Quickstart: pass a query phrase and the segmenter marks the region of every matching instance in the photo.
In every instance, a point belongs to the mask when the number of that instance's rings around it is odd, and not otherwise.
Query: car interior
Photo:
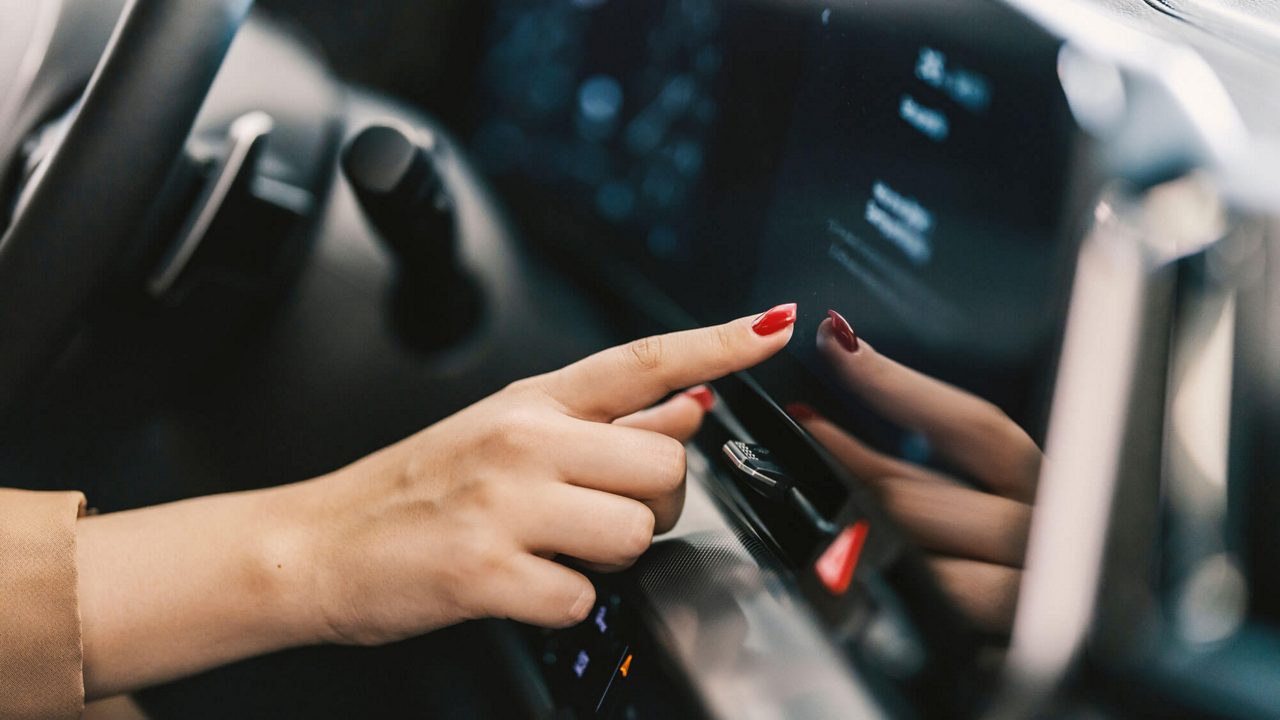
[[[711,383],[717,402],[690,446],[682,519],[626,572],[591,574],[599,602],[580,626],[548,631],[505,620],[473,621],[380,648],[308,647],[248,660],[135,694],[132,711],[148,718],[526,717],[531,718],[1243,718],[1280,716],[1280,147],[1280,5],[1266,0],[188,0],[0,0],[0,479],[30,489],[81,489],[100,513],[317,477],[441,420],[510,383],[637,337],[723,321],[783,302],[798,303],[797,339],[771,361]],[[939,431],[841,375],[811,338],[831,308],[849,316],[862,340],[967,402],[997,410],[1035,444],[1035,466],[1020,471],[1030,526],[1015,548],[994,548],[1012,592],[985,616],[957,598],[933,551],[871,474],[917,473],[1001,495],[999,473],[976,472],[1006,429],[973,422]],[[961,535],[980,520],[940,501],[935,508]]]

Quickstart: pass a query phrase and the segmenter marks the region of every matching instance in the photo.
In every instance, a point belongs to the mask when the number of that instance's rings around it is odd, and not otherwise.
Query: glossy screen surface
[[[497,2],[471,144],[491,174],[521,189],[537,222],[588,253],[621,260],[669,293],[695,320],[708,322],[790,301],[801,303],[800,336],[812,335],[829,307],[841,311],[876,348],[913,367],[991,399],[1038,437],[1047,411],[1047,393],[1074,249],[1072,215],[1074,135],[1056,77],[1058,41],[995,2],[786,3],[613,0]],[[856,413],[856,403],[841,397],[808,342],[795,342],[791,351],[809,371],[798,381],[792,368],[763,378],[780,400],[801,399]]]

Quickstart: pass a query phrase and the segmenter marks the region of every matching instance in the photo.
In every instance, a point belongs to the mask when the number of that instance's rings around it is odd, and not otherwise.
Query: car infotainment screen
[[[800,303],[800,330],[812,333],[829,308],[838,310],[876,347],[901,361],[987,397],[1037,434],[1045,419],[1046,386],[1074,254],[1071,200],[1075,187],[1073,126],[1055,76],[1059,41],[995,1],[951,2],[794,3],[612,0],[605,2],[497,3],[494,36],[482,69],[485,91],[471,142],[484,166],[498,178],[525,182],[541,220],[602,254],[625,258],[673,297],[698,321],[712,321],[787,301]],[[810,343],[794,343],[793,353],[821,377]]]
[[[791,297],[801,305],[802,328],[815,328],[830,308],[846,316],[862,337],[899,361],[992,400],[1033,431],[1042,426],[1047,375],[1056,346],[1074,251],[1070,224],[1070,118],[1055,80],[1056,43],[1029,30],[1017,36],[998,31],[1001,12],[974,12],[986,3],[906,3],[872,3],[854,10],[819,10],[807,32],[806,53],[790,104],[790,118],[758,244],[747,307]],[[818,374],[825,374],[810,341],[792,349]]]

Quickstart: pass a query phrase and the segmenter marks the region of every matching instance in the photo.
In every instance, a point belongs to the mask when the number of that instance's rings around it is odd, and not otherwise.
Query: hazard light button
[[[826,589],[834,595],[843,595],[849,588],[868,534],[869,526],[865,521],[860,521],[843,529],[817,560],[814,567],[817,576]]]

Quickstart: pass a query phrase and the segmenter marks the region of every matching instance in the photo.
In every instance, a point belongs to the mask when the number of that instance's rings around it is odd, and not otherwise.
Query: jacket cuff
[[[84,512],[85,496],[76,492],[34,492],[0,489],[0,676],[0,718],[11,720],[77,718],[84,711],[83,659],[77,582],[75,521]]]

